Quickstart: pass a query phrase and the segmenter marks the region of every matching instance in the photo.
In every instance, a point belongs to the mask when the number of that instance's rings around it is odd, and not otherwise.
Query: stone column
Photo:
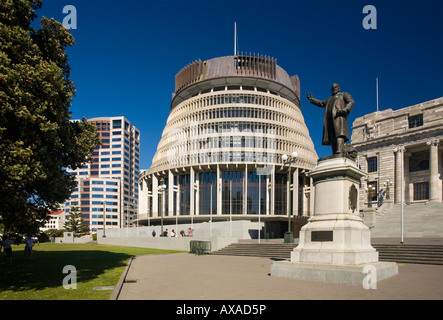
[[[398,148],[397,147],[394,151],[395,155],[395,190],[394,203],[401,203],[401,198],[403,186],[402,185],[402,170],[403,160],[402,162],[404,148],[403,146]]]
[[[153,217],[159,217],[158,197],[158,179],[155,174],[152,174],[152,209]]]
[[[190,191],[190,208],[189,213],[192,219],[195,214],[195,192],[194,194],[195,188],[195,172],[192,166],[190,168],[190,187],[189,185]]]
[[[440,193],[438,187],[438,182],[439,178],[438,173],[438,146],[439,142],[438,138],[427,142],[430,147],[429,166],[429,171],[430,175],[429,180],[429,201],[440,201]]]
[[[409,169],[409,162],[411,154],[411,152],[405,151],[404,152],[403,164],[404,170],[404,199],[406,204],[410,204],[413,199],[412,200],[410,189]]]
[[[270,179],[269,175],[267,175],[265,181],[265,185],[266,191],[265,189],[266,203],[266,215],[269,215],[270,213],[270,192],[271,186]]]
[[[152,206],[153,200],[152,191],[149,191],[148,189],[147,204],[147,215],[148,219],[153,216],[152,211],[153,211]]]
[[[299,169],[295,167],[295,171],[293,173],[293,196],[292,209],[293,215],[297,216],[298,214],[298,194],[299,188],[298,184],[299,178]]]
[[[247,214],[248,196],[248,189],[247,191],[248,183],[248,176],[247,165],[245,165],[243,183],[243,197],[242,201],[243,201],[242,207],[243,206],[242,210],[242,214],[245,215]]]
[[[200,181],[197,179],[195,182],[195,187],[192,192],[194,193],[195,191],[194,203],[194,207],[195,209],[194,214],[195,216],[199,216],[200,215],[199,211],[200,205]],[[212,194],[211,195],[212,197]]]
[[[286,198],[286,209],[285,213],[287,218],[288,216],[288,212],[290,212],[291,208],[290,206],[291,202],[290,203],[291,196],[290,192],[291,186],[291,181],[289,179],[289,175],[287,175]],[[288,169],[291,170],[291,168]],[[291,213],[290,215],[292,216]]]
[[[174,200],[174,176],[171,170],[168,170],[168,216],[172,217],[174,214],[173,215],[174,210],[173,206]],[[166,214],[163,215],[166,216]]]
[[[270,192],[270,215],[274,216],[275,212],[275,203],[274,205],[275,197],[275,168],[274,166],[274,170],[272,170],[270,178],[271,187]]]
[[[152,213],[152,199],[153,195],[152,188],[152,182],[151,185],[151,189],[150,191],[149,186],[147,178],[145,178],[142,183],[144,184],[143,187],[144,192],[141,195],[146,197],[146,210],[147,218],[151,217]],[[141,211],[140,214],[143,214]]]
[[[216,184],[217,202],[217,210],[216,214],[219,215],[223,214],[222,213],[222,180],[220,168],[219,164],[217,164]]]
[[[180,192],[180,187],[179,176],[177,179],[177,184],[174,188],[176,191],[176,213],[179,217],[180,215],[180,197],[181,197]]]

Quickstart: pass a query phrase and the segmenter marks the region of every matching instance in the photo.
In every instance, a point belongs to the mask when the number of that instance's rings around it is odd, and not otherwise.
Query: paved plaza
[[[437,265],[405,264],[399,264],[399,275],[377,282],[377,289],[366,289],[362,286],[356,286],[270,277],[270,268],[273,260],[268,258],[210,255],[203,255],[199,256],[186,253],[143,255],[135,257],[127,268],[126,281],[116,288],[113,296],[120,300],[312,300],[443,300],[443,266]]]

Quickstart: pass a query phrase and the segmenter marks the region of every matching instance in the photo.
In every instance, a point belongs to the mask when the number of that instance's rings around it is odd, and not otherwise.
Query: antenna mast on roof
[[[377,109],[377,113],[379,110],[379,101],[378,86],[378,78],[376,78],[376,95]]]
[[[234,56],[236,56],[238,51],[237,47],[238,43],[237,31],[236,22],[234,24]]]

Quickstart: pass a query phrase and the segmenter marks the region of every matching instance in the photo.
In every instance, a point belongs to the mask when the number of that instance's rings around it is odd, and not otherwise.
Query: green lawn
[[[12,263],[7,264],[2,253],[0,259],[0,300],[106,300],[110,298],[113,290],[101,291],[93,290],[94,287],[115,286],[118,282],[130,257],[135,255],[179,252],[173,251],[130,247],[126,247],[91,244],[66,244],[42,243],[34,246],[33,258],[29,260],[24,258],[24,245],[13,246]],[[63,274],[63,268],[67,265],[73,265],[77,272],[77,289],[64,289],[63,280],[69,273]]]

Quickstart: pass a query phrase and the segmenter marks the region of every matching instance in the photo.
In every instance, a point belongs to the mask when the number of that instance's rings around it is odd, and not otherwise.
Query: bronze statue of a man
[[[344,147],[346,142],[350,139],[347,119],[347,115],[349,114],[355,103],[351,95],[346,92],[340,92],[340,86],[335,82],[331,87],[332,94],[328,99],[323,101],[313,98],[312,94],[307,94],[307,97],[310,101],[313,104],[320,107],[325,108],[323,127],[323,132],[322,145],[331,145],[333,154],[337,154],[344,153]]]

